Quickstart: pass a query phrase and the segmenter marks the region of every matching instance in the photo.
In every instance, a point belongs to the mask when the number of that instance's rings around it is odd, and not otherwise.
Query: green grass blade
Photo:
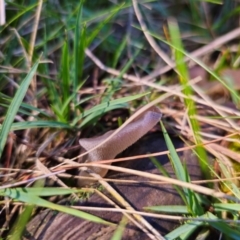
[[[81,35],[79,41],[80,41],[79,46],[79,58],[78,69],[79,67],[78,72],[78,81],[76,86],[79,86],[79,82],[81,84],[83,80],[82,81],[83,70],[85,54],[85,49],[87,45],[86,24],[84,23],[81,30]]]
[[[186,63],[185,64],[184,57],[185,57],[183,49],[180,32],[177,23],[174,21],[169,21],[169,30],[171,38],[172,45],[175,46],[174,51],[175,51],[176,67],[180,78],[180,82],[183,87],[184,94],[189,98],[184,99],[185,105],[188,112],[191,127],[194,134],[194,136],[196,144],[200,145],[202,143],[200,135],[200,127],[198,122],[195,117],[196,115],[196,109],[195,102],[190,98],[193,96],[193,92],[190,84],[189,83],[190,78],[189,75]],[[197,146],[196,149],[197,154],[201,160],[200,162],[200,166],[202,171],[206,178],[207,179],[211,179],[211,177],[210,172],[208,168],[207,155],[205,149],[201,146]],[[182,51],[178,51],[179,48]]]
[[[82,117],[86,116],[94,112],[110,106],[121,104],[132,101],[147,95],[148,94],[150,93],[148,91],[147,93],[139,94],[137,94],[133,96],[124,97],[110,101],[102,103],[88,110],[84,111],[83,115]]]
[[[171,213],[178,214],[189,214],[188,208],[186,206],[182,205],[183,206],[179,205],[166,205],[162,206],[154,206],[144,207],[145,210],[149,210],[157,212]]]
[[[11,126],[14,120],[14,118],[17,113],[25,95],[28,89],[30,83],[38,67],[39,61],[39,59],[34,65],[25,78],[22,82],[15,95],[8,109],[6,116],[2,125],[2,128],[0,134],[0,158],[1,156],[3,151],[8,135],[9,131],[11,130]]]
[[[74,74],[73,89],[77,89],[77,88],[79,81],[79,76],[80,60],[81,56],[80,55],[80,48],[79,50],[81,39],[81,32],[82,16],[83,0],[81,0],[80,3],[77,15],[75,26],[75,30],[74,45],[74,64],[73,62],[74,70]],[[75,93],[74,102],[76,106],[76,91]]]
[[[87,43],[88,47],[92,42],[98,35],[101,29],[108,23],[109,23],[110,20],[124,7],[125,3],[121,4],[120,6],[116,6],[116,8],[111,10],[113,11],[109,13],[111,14],[110,15],[106,17],[103,21],[101,21],[95,29],[90,34],[87,41]]]
[[[66,102],[69,96],[70,92],[70,78],[69,73],[70,75],[69,62],[69,52],[68,45],[67,41],[65,41],[63,46],[62,49],[61,70],[61,76],[62,82],[61,86],[62,88],[62,92],[63,104]],[[65,110],[66,115],[68,115],[68,109]]]
[[[201,226],[207,224],[203,221],[199,221],[195,220],[197,221],[189,221],[183,225],[182,225],[166,235],[165,236],[166,240],[182,239],[189,239],[189,237],[192,233],[194,231]],[[203,215],[199,216],[199,218],[204,219],[206,219],[206,223],[208,219],[213,219],[217,220],[217,217],[209,212],[208,212]]]
[[[70,110],[70,105],[71,101],[73,101],[75,96],[75,92],[73,93],[69,92],[68,95],[69,95],[67,99],[65,101],[61,107],[61,109],[59,109],[59,113],[64,117],[65,121],[67,120],[68,123],[68,119],[66,119],[66,109],[69,108],[69,112]],[[75,90],[76,92],[83,86],[86,81],[82,81],[79,85],[77,89]],[[82,100],[78,102],[76,106],[77,106],[85,101],[83,100]],[[96,96],[97,95],[93,96],[92,96],[87,99],[90,99]]]
[[[214,212],[215,211],[233,211],[240,212],[240,204],[232,203],[213,203]]]
[[[231,97],[233,102],[234,102],[236,106],[239,106],[240,102],[239,102],[237,97],[235,96],[238,96],[238,92],[234,85],[234,79],[231,79],[233,78],[226,76],[228,75],[224,75],[223,78],[224,82],[226,82],[226,84],[230,87],[228,88],[232,89],[232,92],[230,92]]]
[[[72,129],[72,126],[71,126],[66,123],[59,122],[55,121],[48,121],[41,120],[37,121],[33,121],[17,122],[12,124],[10,128],[10,131],[22,130],[26,129],[37,128],[53,128],[68,129]],[[0,126],[0,130],[3,129],[3,126]]]
[[[148,32],[150,35],[168,45],[175,50],[180,52],[184,54],[187,58],[193,61],[200,66],[205,70],[217,80],[225,87],[227,88],[227,90],[232,94],[230,95],[234,95],[234,98],[238,100],[240,103],[240,95],[236,93],[235,92],[232,88],[228,86],[225,81],[224,81],[215,73],[206,65],[198,59],[185,51],[183,49],[179,48],[173,44],[166,41],[162,38],[154,33]],[[136,28],[140,30],[142,30],[137,27]],[[181,61],[183,61],[182,59]]]
[[[171,177],[170,175],[165,169],[159,162],[156,158],[150,158],[153,163],[163,175],[167,177]],[[188,202],[186,196],[182,190],[179,186],[173,185],[173,186],[180,196],[185,204],[188,205]]]
[[[234,181],[230,180],[231,181],[223,181],[222,183],[227,190],[227,191],[231,192],[231,194],[235,196],[239,199],[240,199],[240,192],[239,187]],[[218,162],[219,166],[219,167],[224,177],[228,178],[232,178],[233,176],[233,175],[226,166],[226,164],[224,164],[220,161]]]
[[[51,196],[62,195],[66,195],[80,192],[81,190],[72,189],[68,188],[52,187],[31,187],[27,187],[25,188],[14,188],[13,192],[14,191],[17,192],[21,194],[21,193],[25,193],[29,195],[30,196]],[[1,190],[0,191],[0,195],[4,196],[5,194],[5,190],[3,189]],[[9,191],[11,191],[10,189]]]
[[[33,209],[34,211],[35,206],[31,204],[26,204],[24,207],[23,211],[19,214],[16,220],[11,228],[7,238],[7,240],[20,240],[24,232],[26,226],[30,219],[32,215]],[[42,179],[35,182],[34,183],[34,188],[39,188],[43,189],[44,183],[45,183],[45,179]],[[30,189],[32,188],[27,188]]]
[[[182,181],[187,182],[187,177],[186,179],[185,171],[183,167],[182,163],[179,157],[171,140],[162,122],[160,122],[163,134],[167,147],[170,152],[170,153],[172,160],[176,175],[178,179]]]
[[[209,221],[208,224],[216,229],[217,229],[221,232],[225,234],[230,238],[235,240],[239,240],[240,232],[239,223],[238,226],[237,224],[238,228],[234,228],[234,227],[229,225],[229,224],[222,221],[218,221],[217,222],[218,218],[210,212],[208,212],[208,218],[217,220],[215,221]]]
[[[124,50],[124,49],[127,45],[127,37],[124,37],[124,38],[119,46],[116,50],[114,54],[113,62],[112,64],[112,68],[116,68],[118,62],[121,55],[123,54]]]
[[[184,168],[182,163],[171,140],[162,122],[160,121],[161,126],[163,133],[164,138],[168,149],[170,152],[172,163],[177,179],[178,179],[184,182],[189,182],[190,180],[190,178],[186,168]],[[197,198],[192,190],[185,188],[183,188],[183,190],[185,194],[185,198],[187,199],[187,204],[190,211],[191,209],[191,213],[195,215],[199,215],[203,214],[204,211],[199,203]]]
[[[132,101],[136,99],[140,98],[150,93],[144,93],[142,94],[138,94],[133,96],[125,97],[117,99],[111,101],[107,101],[96,106],[90,109],[83,112],[79,117],[75,118],[72,124],[74,127],[78,121],[91,114],[93,114],[98,111],[105,109],[105,113],[106,112],[106,108],[109,108],[115,106],[113,105],[118,105],[125,104],[127,102]]]
[[[130,67],[132,67],[132,65],[136,57],[137,57],[141,50],[141,48],[140,46],[138,50],[137,48],[137,50],[134,54],[125,65],[124,67],[121,71],[119,76],[118,77],[118,78],[122,78],[123,75],[127,72]]]
[[[25,227],[29,221],[29,220],[31,217],[34,207],[34,205],[26,205],[23,210],[19,215],[16,221],[12,227],[6,239],[7,240],[16,240],[23,239],[21,238],[25,229]]]
[[[27,116],[32,116],[37,119],[39,117],[35,115],[32,115],[32,114],[34,110],[37,114],[38,113],[42,114],[42,116],[49,118],[53,117],[48,113],[47,113],[40,109],[33,107],[30,105],[24,104],[26,105],[22,104],[21,105],[19,109],[18,113],[21,113]],[[9,98],[8,102],[10,102],[5,104],[4,103],[0,104],[0,106],[5,107],[7,109],[9,106],[10,105],[8,104],[12,102],[11,101]],[[1,130],[1,125],[0,128]],[[1,98],[0,100],[1,102]]]
[[[127,104],[116,104],[114,105],[108,106],[104,108],[101,110],[96,111],[86,117],[81,123],[79,127],[81,128],[85,127],[85,126],[90,124],[96,122],[96,119],[102,116],[106,113],[113,110],[122,108],[126,108],[127,106]]]
[[[30,6],[25,8],[20,12],[13,17],[12,19],[8,20],[6,24],[4,26],[0,31],[0,35],[2,33],[4,29],[5,29],[12,23],[26,13],[36,7],[39,3],[38,2]]]
[[[33,204],[39,206],[44,207],[62,212],[70,214],[74,216],[79,217],[92,222],[105,224],[109,225],[113,225],[113,224],[104,220],[100,218],[85,212],[81,211],[71,208],[53,203],[43,199],[35,195],[29,195],[29,194],[22,191],[16,191],[16,189],[6,189],[4,192],[6,197],[7,196],[18,201],[24,202],[28,204]]]
[[[111,240],[121,240],[124,233],[125,227],[128,222],[128,221],[127,217],[123,215],[123,217],[117,228],[114,232],[112,238],[111,236]]]
[[[180,240],[187,239],[183,236],[183,234],[188,236],[192,234],[196,229],[205,224],[201,221],[191,221],[187,223],[186,223],[175,229],[171,232],[169,234],[165,235],[165,239],[168,240],[169,240],[182,239]],[[181,238],[178,237],[180,237],[181,235]]]

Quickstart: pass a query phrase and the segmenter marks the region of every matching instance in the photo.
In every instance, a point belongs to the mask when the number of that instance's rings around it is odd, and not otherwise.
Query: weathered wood
[[[28,225],[25,239],[52,240],[62,239],[81,240],[91,239],[106,240],[110,239],[115,229],[114,227],[91,223],[76,217],[61,213],[56,214],[54,211],[46,210],[36,216]],[[173,187],[169,185],[162,185],[150,184],[146,183],[132,184],[110,183],[135,209],[140,210],[145,206],[162,205],[179,205],[184,203]],[[127,150],[123,156],[132,156],[163,151],[167,150],[165,142],[161,133],[152,133],[139,141]],[[185,160],[192,180],[201,179],[201,174],[197,159],[193,155],[189,150],[180,155],[183,162]],[[133,169],[159,174],[159,172],[152,163],[150,159],[145,158],[134,161],[119,163],[122,166]],[[162,234],[166,234],[181,224],[179,222],[166,220],[162,219],[146,218],[148,222]],[[129,223],[125,230],[123,239],[150,239],[141,230]],[[109,221],[117,223],[122,219],[122,214],[105,211],[99,212],[90,212]],[[93,194],[88,201],[78,204],[85,206],[90,206],[113,207],[108,204],[96,194]],[[117,173],[109,172],[107,177],[122,179],[126,179],[142,181],[147,181],[143,177],[130,175],[123,173]],[[175,178],[169,158],[165,155],[156,158],[164,167],[167,172]],[[182,147],[183,143],[175,136],[172,140],[176,148]]]

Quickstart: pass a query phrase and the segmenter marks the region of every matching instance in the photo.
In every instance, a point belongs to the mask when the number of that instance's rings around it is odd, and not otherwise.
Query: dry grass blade
[[[167,96],[175,95],[182,98],[186,98],[188,97],[179,90],[182,88],[176,88],[176,86],[172,87],[165,86],[161,86],[158,84],[152,83],[154,82],[147,81],[143,78],[139,78],[131,75],[125,74],[122,76],[127,80],[134,81],[132,82],[140,83],[146,86],[151,87],[157,90],[165,92],[171,94]],[[110,68],[106,66],[88,49],[86,49],[86,55],[91,58],[98,67],[103,70],[111,74],[118,76],[120,73],[120,71]],[[231,108],[222,106],[215,103],[212,103],[212,107],[219,110],[224,111],[230,114],[234,114],[238,116],[240,116],[240,112]],[[208,103],[202,99],[196,96],[192,96],[191,99],[196,102],[196,103],[201,104],[208,106]],[[160,97],[155,100],[150,103],[149,102],[149,107],[156,105],[166,98]],[[240,31],[239,29],[239,33],[240,35]]]
[[[96,163],[103,163],[107,164],[116,162],[133,160],[142,158],[147,157],[154,157],[169,154],[169,151],[163,151],[161,152],[155,153],[128,157],[121,158],[108,160],[100,160],[94,163],[89,163],[89,167],[90,165],[94,165]],[[68,164],[71,168],[76,167],[80,167],[83,165],[72,161],[76,159],[77,158],[69,159],[61,158],[61,164],[57,165],[54,169],[58,169],[62,166]],[[235,132],[233,133],[223,137],[219,137],[216,139],[209,141],[205,141],[203,145],[208,145],[212,143],[219,142],[227,137],[231,137],[237,135],[237,133]],[[195,145],[191,145],[193,146],[184,147],[176,149],[177,152],[181,152],[187,150],[193,149],[197,146]]]
[[[134,211],[134,210],[128,202],[112,187],[105,181],[103,179],[101,176],[95,173],[91,173],[91,174],[95,179],[99,181],[99,182],[112,196],[128,210],[130,210]],[[134,221],[135,224],[142,230],[152,239],[164,239],[159,233],[156,229],[155,229],[143,218],[139,215],[135,214],[134,217],[136,219],[142,224],[140,225]],[[153,235],[148,232],[151,231],[154,235],[155,237],[151,236]],[[86,167],[85,170],[87,170]],[[127,215],[126,215],[127,217],[129,216]],[[144,225],[144,229],[143,227]]]
[[[229,125],[229,126],[235,130],[239,130],[239,127],[235,122],[228,118],[228,116],[222,111],[217,108],[215,108],[216,105],[214,103],[210,98],[203,93],[200,88],[195,85],[191,85],[192,87],[195,91],[195,92],[199,94],[206,103],[207,106],[207,104],[211,107],[222,117],[222,119],[226,121]]]
[[[51,176],[60,174],[61,173],[65,172],[65,170],[62,170],[52,173],[47,174],[42,176],[36,177],[30,179],[17,182],[16,183],[8,184],[1,186],[0,185],[0,189],[5,189],[14,187],[24,185],[22,184],[27,184],[32,183],[38,180],[42,179],[46,179],[47,177],[51,177]]]
[[[135,211],[124,209],[108,208],[104,208],[104,210],[102,208],[94,207],[75,206],[74,207],[74,208],[82,210],[100,211],[108,211],[117,212],[133,214],[138,214],[142,216],[157,218],[166,219],[166,220],[185,221],[189,221],[187,220],[196,221],[201,221],[205,222],[206,220],[209,222],[219,222],[219,219],[208,219],[200,217],[186,217],[170,215],[161,214],[151,213],[139,211]],[[237,220],[223,219],[222,222],[229,223],[240,223],[240,220]]]
[[[147,26],[146,25],[143,19],[143,17],[140,10],[138,6],[138,2],[136,0],[132,0],[133,4],[133,7],[137,18],[140,24],[142,30],[144,34],[150,45],[159,56],[172,68],[174,68],[175,64],[174,63],[168,56],[165,52],[160,49],[158,45],[154,39],[148,32]]]
[[[28,55],[27,60],[28,65],[28,69],[30,69],[32,64],[34,51],[35,44],[40,18],[43,2],[43,0],[39,0],[38,5],[36,12],[36,14],[34,20],[33,29],[30,40]],[[38,104],[36,96],[37,92],[37,84],[36,73],[33,77],[30,87],[31,91],[32,99],[32,106],[36,108]],[[29,151],[27,147],[24,144],[20,145],[18,150],[19,152],[19,163],[22,164],[28,156],[29,155]],[[29,139],[31,132],[33,135],[33,130],[29,129],[27,129],[24,134],[25,139]],[[37,111],[32,111],[32,115],[28,118],[28,121],[33,121],[35,117],[38,113]]]
[[[129,184],[127,183],[136,184],[142,184],[147,183],[153,185],[161,185],[165,186],[167,185],[171,185],[171,183],[169,183],[162,181],[156,181],[150,180],[140,181],[130,180],[118,179],[106,178],[106,177],[102,179],[107,182],[120,183]],[[191,183],[199,185],[206,183],[218,183],[222,181],[240,180],[240,177],[224,177],[220,179],[201,180],[195,180],[191,181]],[[74,176],[70,174],[63,173],[59,173],[58,176],[62,178],[65,178],[70,179],[68,178],[79,179],[94,180],[96,179],[94,177],[90,177]],[[66,168],[69,166],[65,166]]]
[[[4,0],[0,0],[0,26],[4,25],[6,21],[5,16],[5,4]]]
[[[240,200],[236,198],[223,193],[206,187],[200,186],[195,185],[187,182],[183,182],[176,179],[170,178],[163,176],[158,175],[145,172],[143,172],[125,168],[112,166],[101,164],[96,164],[95,162],[94,166],[96,167],[103,168],[107,168],[107,169],[126,173],[133,174],[152,179],[157,180],[163,181],[180,186],[186,188],[188,188],[200,193],[218,198],[223,198],[237,202]],[[84,163],[86,164],[79,164],[79,166],[84,167],[88,167],[94,164],[90,164]]]
[[[221,46],[238,37],[239,37],[240,33],[240,28],[237,28],[220,37],[208,44],[190,53],[191,56],[197,58],[203,56],[212,52],[216,49],[220,48]],[[168,65],[168,66],[165,67],[161,69],[158,69],[154,71],[147,76],[142,79],[144,81],[150,81],[155,78],[171,70],[175,65],[172,67]],[[190,60],[186,57],[185,60],[186,61]]]
[[[43,2],[43,0],[39,0],[34,21],[32,34],[31,36],[29,48],[29,62],[28,60],[29,65],[28,67],[30,70],[32,63],[34,50],[36,38],[38,30],[38,26],[39,24],[40,18]],[[35,96],[37,90],[36,75],[35,76],[30,86],[31,86],[31,88],[33,96]],[[35,97],[33,101],[33,106],[37,107],[37,100]]]

